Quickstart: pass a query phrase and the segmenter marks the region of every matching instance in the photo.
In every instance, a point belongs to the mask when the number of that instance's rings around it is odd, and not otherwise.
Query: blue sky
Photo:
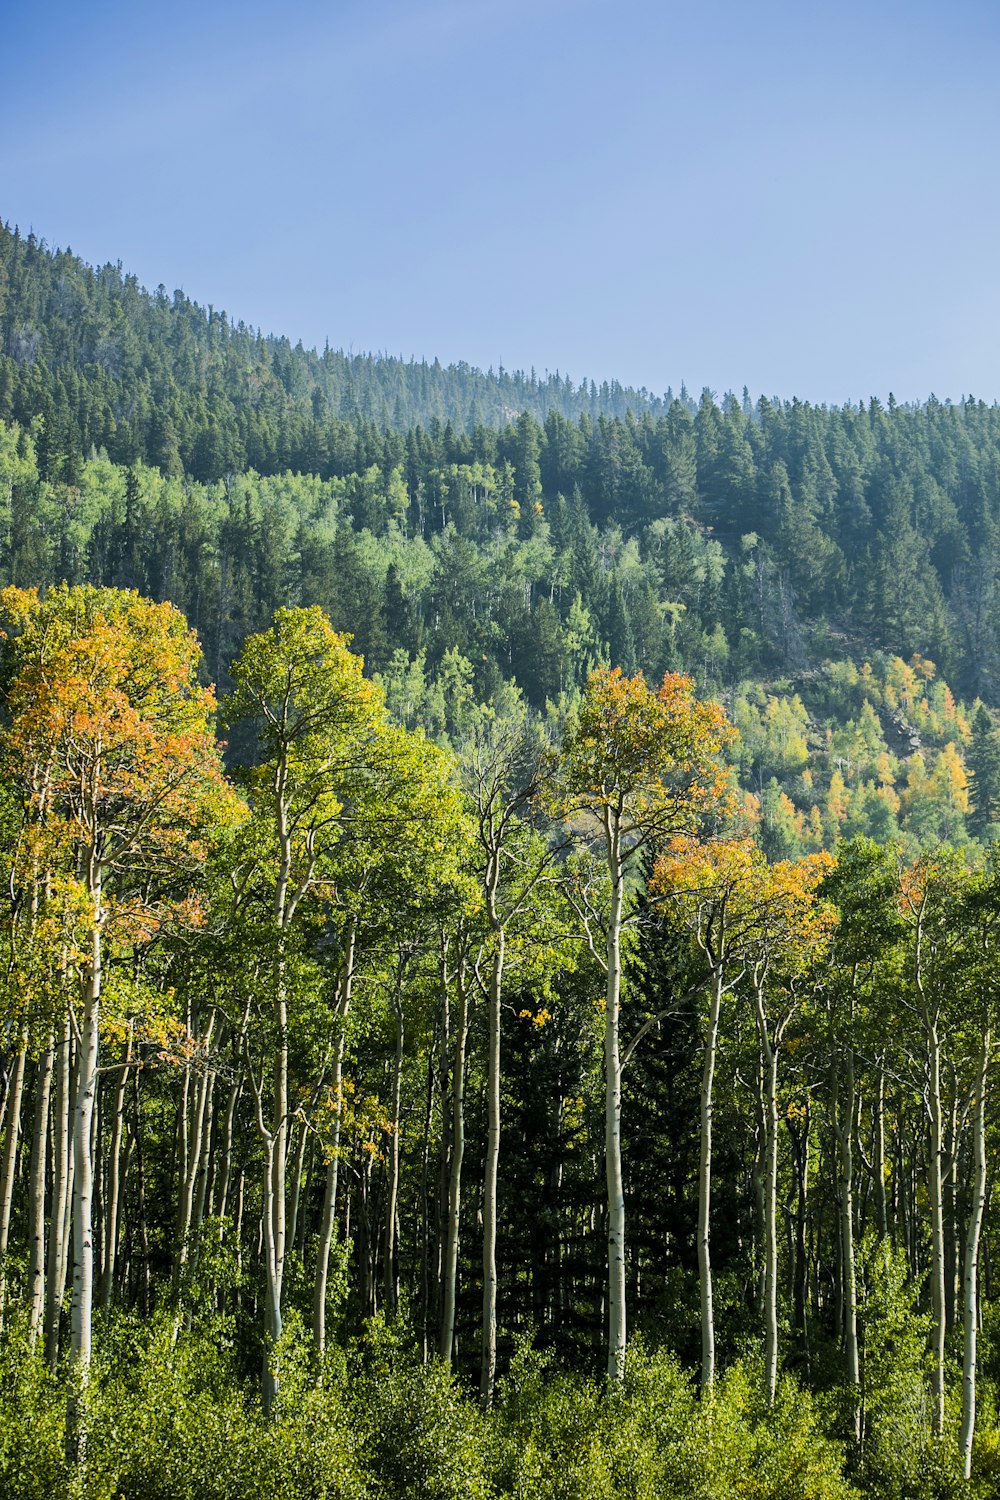
[[[178,288],[253,325],[313,344],[563,372],[642,385],[741,390],[831,402],[870,396],[1000,399],[999,9],[994,0],[701,3],[575,0],[374,0],[274,5],[179,1],[171,7],[9,0],[4,9],[6,67],[0,99],[0,217],[95,262],[120,261],[150,287]]]

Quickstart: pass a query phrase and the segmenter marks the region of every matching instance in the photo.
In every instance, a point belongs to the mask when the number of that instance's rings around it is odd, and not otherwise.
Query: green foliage
[[[789,1380],[782,1383],[776,1407],[769,1412],[758,1397],[760,1378],[753,1367],[735,1366],[720,1384],[711,1403],[698,1403],[690,1381],[669,1354],[650,1355],[632,1344],[623,1381],[609,1396],[598,1383],[550,1369],[542,1358],[522,1347],[502,1388],[495,1438],[500,1491],[523,1500],[657,1500],[663,1495],[675,1500],[847,1500],[854,1492],[842,1476],[843,1456],[837,1445],[824,1436],[820,1413],[802,1390]]]
[[[181,1500],[321,1500],[367,1500],[370,1492],[363,1475],[346,1390],[289,1379],[282,1409],[274,1423],[264,1424],[257,1406],[244,1395],[230,1356],[207,1335],[175,1337],[171,1319],[164,1317],[147,1326],[127,1317],[116,1321],[102,1345],[89,1401],[90,1423],[86,1461],[72,1476],[63,1459],[65,1394],[36,1357],[8,1342],[3,1351],[3,1377],[0,1383],[0,1492],[15,1500]]]
[[[16,1324],[0,1342],[0,1492],[14,1500],[49,1500],[66,1492],[67,1477],[64,1456],[65,1420],[65,1393],[44,1362],[39,1348],[31,1351],[26,1347],[25,1328]]]
[[[375,1494],[382,1500],[412,1495],[434,1500],[485,1500],[494,1491],[489,1477],[486,1426],[472,1402],[462,1395],[453,1375],[441,1363],[421,1364],[409,1333],[400,1326],[377,1319],[368,1324],[359,1353],[359,1368],[352,1390],[355,1437],[371,1475]]]
[[[887,1500],[944,1500],[961,1492],[957,1449],[950,1437],[936,1442],[929,1435],[929,1374],[926,1344],[931,1319],[917,1310],[919,1289],[910,1279],[905,1255],[885,1242],[866,1245],[862,1258],[862,1297],[860,1309],[863,1340],[863,1441],[858,1475],[867,1490]]]

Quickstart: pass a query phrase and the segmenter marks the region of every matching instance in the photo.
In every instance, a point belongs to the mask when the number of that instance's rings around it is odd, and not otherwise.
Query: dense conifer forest
[[[1000,409],[974,401],[809,403],[668,393],[305,350],[6,228],[0,234],[0,952],[0,1489],[13,1497],[501,1497],[544,1500],[993,1496],[1000,1481],[995,1199],[1000,793]]]

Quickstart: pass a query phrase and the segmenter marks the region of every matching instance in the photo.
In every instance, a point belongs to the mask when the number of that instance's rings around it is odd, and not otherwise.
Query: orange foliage
[[[588,813],[602,819],[605,810],[621,820],[626,832],[657,830],[660,834],[692,826],[700,818],[726,819],[735,811],[737,795],[729,771],[718,759],[721,750],[735,738],[735,731],[719,704],[697,699],[691,677],[666,673],[658,689],[650,688],[642,674],[626,678],[619,668],[599,668],[590,674],[576,725],[568,732],[557,807],[565,815]]]
[[[9,724],[2,743],[3,771],[18,790],[25,818],[15,877],[25,881],[45,870],[50,885],[58,870],[101,900],[88,919],[132,942],[152,938],[166,917],[197,923],[200,912],[190,893],[190,877],[205,858],[210,830],[240,817],[241,805],[225,780],[214,732],[215,694],[197,682],[200,648],[179,612],[169,604],[155,604],[132,592],[62,586],[40,598],[38,591],[8,588],[0,592],[0,640],[10,669]]]

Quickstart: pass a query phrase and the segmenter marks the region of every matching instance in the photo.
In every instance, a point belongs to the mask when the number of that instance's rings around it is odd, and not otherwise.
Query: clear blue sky
[[[4,73],[0,101],[0,217],[95,262],[120,260],[148,286],[176,287],[253,325],[314,344],[564,372],[649,386],[732,389],[834,402],[893,391],[898,399],[1000,397],[1000,9],[995,0],[745,0],[618,0],[408,0],[291,0],[286,6],[206,0],[153,7],[111,0],[9,0],[4,7]]]

